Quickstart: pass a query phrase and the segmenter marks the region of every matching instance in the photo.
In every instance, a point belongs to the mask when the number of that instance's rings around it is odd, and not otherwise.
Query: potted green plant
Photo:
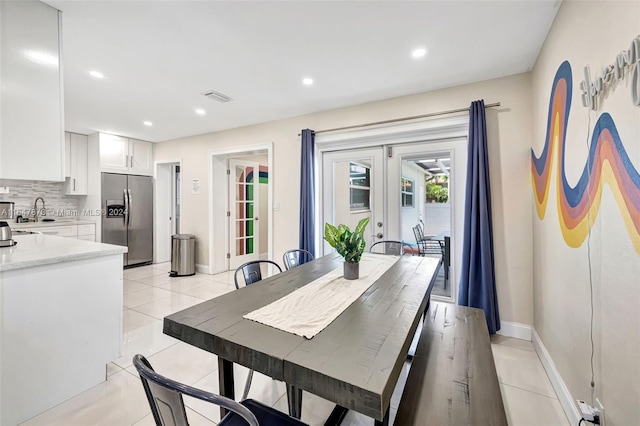
[[[351,280],[359,278],[359,262],[366,245],[364,238],[364,232],[370,218],[363,218],[357,225],[354,231],[351,231],[348,226],[342,224],[336,227],[328,223],[325,224],[324,234],[324,238],[344,259],[344,279]]]

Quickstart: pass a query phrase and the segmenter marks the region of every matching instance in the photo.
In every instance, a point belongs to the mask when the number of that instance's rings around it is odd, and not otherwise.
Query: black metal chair
[[[288,270],[301,265],[305,263],[315,259],[312,253],[306,250],[302,249],[292,249],[285,252],[283,256],[283,262],[285,266],[286,270]]]
[[[413,248],[408,244],[403,241],[387,240],[382,240],[376,242],[372,244],[369,251],[372,253],[376,253],[390,255],[403,255],[407,252],[403,249],[408,246],[410,254],[413,255]]]
[[[242,272],[244,280],[245,286],[249,285],[262,280],[261,265],[264,264],[269,264],[273,265],[277,268],[279,272],[283,272],[282,271],[281,267],[275,262],[268,260],[258,260],[245,263],[236,269],[234,276],[234,280],[236,288],[239,289],[238,277],[238,273]]]
[[[133,357],[133,363],[139,373],[156,425],[161,426],[184,426],[189,425],[182,394],[221,406],[230,412],[217,424],[221,426],[238,426],[242,425],[257,426],[307,426],[306,424],[272,408],[250,399],[243,400],[239,402],[183,384],[156,373],[148,361],[144,356],[138,354]]]
[[[234,280],[236,289],[239,289],[238,277],[238,273],[242,271],[245,286],[255,283],[262,280],[261,264],[274,265],[280,273],[282,271],[281,267],[275,262],[268,260],[257,260],[245,263],[236,269],[234,276]],[[242,397],[243,400],[247,398],[252,381],[253,374],[254,370],[249,370],[249,372]]]
[[[442,245],[437,240],[433,240],[423,235],[420,225],[417,225],[412,228],[418,249],[421,256],[425,256],[430,254],[444,256]]]

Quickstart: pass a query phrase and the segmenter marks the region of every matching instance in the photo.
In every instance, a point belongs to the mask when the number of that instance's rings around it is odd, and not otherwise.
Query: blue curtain
[[[495,281],[491,200],[486,123],[484,100],[472,102],[470,109],[469,131],[468,138],[468,155],[465,206],[464,239],[462,262],[462,270],[460,282],[458,304],[483,309],[486,317],[489,333],[494,335],[500,328],[500,323]]]
[[[299,237],[299,248],[307,250],[315,256],[315,188],[314,143],[315,136],[312,130],[306,129],[301,131],[301,166],[300,189],[300,214]]]

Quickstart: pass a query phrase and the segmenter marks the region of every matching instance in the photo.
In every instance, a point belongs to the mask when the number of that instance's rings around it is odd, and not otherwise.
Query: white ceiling
[[[559,1],[410,1],[359,2],[263,1],[89,1],[45,0],[63,12],[63,52],[66,130],[82,133],[103,131],[155,142],[331,109],[525,72],[531,69],[557,11]],[[234,99],[228,103],[217,103],[200,94],[212,88]],[[412,49],[421,46],[428,48],[427,56],[418,60],[411,58]],[[102,81],[87,75],[91,70],[98,70],[106,76]],[[301,79],[308,76],[316,80],[312,87],[303,86]],[[203,117],[195,115],[194,108],[204,108],[208,113]],[[145,119],[154,123],[151,128],[142,124]]]

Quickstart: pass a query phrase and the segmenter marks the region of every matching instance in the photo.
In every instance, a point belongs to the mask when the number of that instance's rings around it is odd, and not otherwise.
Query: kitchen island
[[[0,248],[0,425],[14,425],[20,423],[106,380],[106,363],[120,357],[122,340],[123,254],[127,251],[125,247],[39,234],[16,235],[17,246]]]

